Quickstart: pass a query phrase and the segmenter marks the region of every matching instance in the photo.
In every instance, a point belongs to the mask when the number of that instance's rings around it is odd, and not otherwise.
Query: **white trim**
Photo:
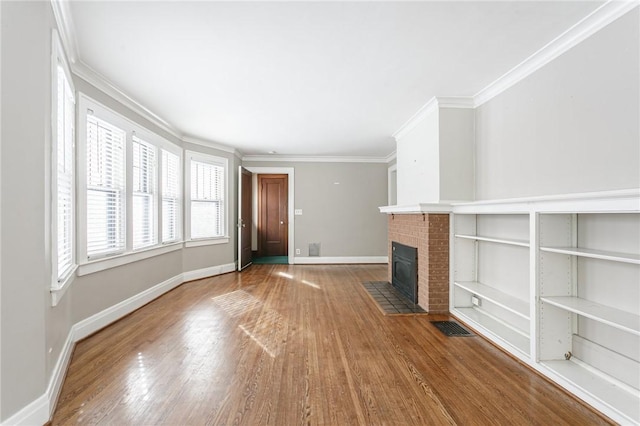
[[[73,339],[73,333],[70,331],[65,342],[60,355],[55,366],[48,386],[45,394],[47,398],[49,406],[48,418],[40,424],[47,422],[52,418],[66,374],[73,352],[75,342]]]
[[[564,32],[486,87],[474,95],[474,106],[478,107],[511,87],[569,50],[617,19],[638,6],[638,1],[616,1],[610,0]]]
[[[66,54],[68,55],[69,59],[72,64],[76,62],[79,56],[79,52],[77,44],[77,40],[75,31],[75,27],[69,5],[70,1],[58,0],[51,0],[53,12]]]
[[[50,419],[49,414],[50,404],[46,394],[43,394],[13,415],[2,423],[3,426],[30,425],[41,425],[47,423]]]
[[[388,195],[387,200],[389,205],[393,205],[392,196],[397,200],[397,164],[394,164],[388,167],[387,176]],[[394,172],[396,173],[395,186],[392,185],[392,176]]]
[[[450,212],[459,214],[494,213],[528,213],[533,211],[547,213],[580,212],[635,212],[640,211],[640,188],[616,190],[582,193],[564,194],[506,199],[485,200],[470,202],[453,201],[438,203],[420,203],[412,205],[398,206],[379,206],[380,213],[396,214],[446,213]]]
[[[387,163],[388,163],[396,159],[397,157],[397,152],[395,149],[393,152],[388,155],[385,159]]]
[[[486,200],[467,203],[452,203],[453,213],[486,213],[490,212],[505,213],[526,213],[533,211],[550,213],[573,212],[633,212],[640,211],[640,188],[631,189],[555,195],[495,200]]]
[[[404,137],[408,133],[418,124],[425,119],[429,115],[437,110],[438,106],[437,97],[433,97],[429,100],[415,113],[395,132],[392,135],[395,140],[398,141]]]
[[[475,104],[474,98],[470,97],[436,97],[434,96],[426,103],[411,117],[392,135],[397,142],[405,136],[422,121],[431,114],[439,110],[439,108],[474,108]]]
[[[212,245],[225,244],[230,241],[230,236],[223,236],[225,237],[210,238],[193,240],[185,241],[184,246],[187,248],[205,246]]]
[[[294,258],[294,263],[297,264],[384,264],[388,263],[388,256],[356,256],[334,257],[301,257],[299,256]]]
[[[62,298],[73,281],[74,281],[78,267],[77,264],[73,266],[68,275],[60,285],[50,288],[51,298],[51,306],[56,306]]]
[[[397,205],[391,206],[383,206],[379,207],[380,213],[393,214],[410,214],[443,213],[449,213],[453,210],[450,204],[442,203],[420,203],[413,205],[405,205],[401,206]]]
[[[77,323],[71,328],[72,340],[77,342],[83,339],[136,310],[160,296],[183,283],[183,274],[179,274],[160,283],[131,297],[85,319]]]
[[[210,243],[198,244],[198,241],[210,241],[221,238],[229,238],[229,229],[230,221],[229,217],[230,211],[230,194],[229,190],[231,182],[235,181],[229,166],[229,159],[223,157],[191,150],[184,150],[184,164],[183,168],[184,184],[183,192],[184,194],[184,227],[185,243],[189,243],[189,246],[206,245]],[[192,239],[191,234],[191,206],[192,202],[191,195],[191,163],[194,161],[204,163],[218,167],[223,167],[224,171],[224,193],[222,201],[223,202],[224,222],[223,227],[224,235],[211,237]],[[219,244],[212,241],[210,244]]]
[[[226,145],[209,141],[191,136],[183,135],[181,139],[184,142],[206,147],[218,150],[225,152],[234,154],[235,156],[242,157],[242,153],[237,150],[236,148]]]
[[[72,72],[129,109],[173,136],[181,140],[182,138],[182,133],[167,121],[151,111],[126,93],[105,77],[91,68],[79,58],[76,63],[72,64]]]
[[[209,267],[191,271],[186,272],[182,274],[182,283],[186,282],[219,275],[225,274],[231,272],[235,272],[236,268],[235,262],[226,264]]]
[[[475,106],[475,99],[472,97],[443,97],[437,96],[438,108],[448,108],[469,109],[473,109]]]
[[[50,421],[62,386],[75,344],[79,341],[120,319],[171,290],[188,281],[209,277],[235,271],[235,262],[186,272],[178,274],[150,288],[85,319],[73,325],[69,331],[68,335],[57,361],[45,393],[24,407],[8,419],[1,425],[23,425],[44,424]]]
[[[179,241],[174,243],[157,246],[148,249],[144,249],[129,253],[122,254],[92,261],[80,264],[78,267],[77,275],[82,276],[90,274],[137,261],[157,256],[182,249],[183,245],[181,241]]]
[[[294,214],[295,206],[295,168],[291,167],[253,167],[244,165],[244,168],[254,174],[288,174],[288,256],[288,264],[294,264],[295,250],[295,218]]]
[[[46,161],[49,168],[47,173],[50,177],[50,185],[49,209],[47,215],[50,219],[47,225],[47,232],[50,236],[51,254],[51,281],[50,290],[55,291],[64,290],[52,299],[53,306],[55,306],[72,280],[77,266],[77,220],[76,216],[77,200],[76,183],[77,175],[77,156],[76,152],[77,122],[77,116],[76,112],[77,100],[75,88],[71,75],[68,61],[63,47],[59,32],[53,28],[51,32],[51,120],[50,156]],[[71,220],[71,268],[60,283],[58,264],[58,218],[60,213],[58,207],[58,157],[59,145],[66,142],[58,140],[58,100],[58,67],[61,67],[66,81],[73,95],[72,130],[71,140],[73,171],[72,169],[71,198],[72,211]]]
[[[279,156],[271,155],[246,155],[242,157],[242,161],[255,162],[310,162],[333,163],[388,163],[389,156],[383,157],[331,156],[293,156],[283,155]]]

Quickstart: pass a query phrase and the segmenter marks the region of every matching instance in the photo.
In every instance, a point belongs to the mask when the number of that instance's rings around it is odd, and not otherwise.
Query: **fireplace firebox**
[[[393,241],[392,244],[392,285],[413,304],[417,304],[418,300],[418,248],[409,246]]]

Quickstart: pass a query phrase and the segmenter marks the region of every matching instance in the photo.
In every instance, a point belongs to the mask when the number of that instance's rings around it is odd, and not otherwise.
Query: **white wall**
[[[438,108],[434,108],[431,112],[397,143],[397,205],[404,205],[431,202],[438,202],[440,197],[439,190],[439,115]]]
[[[474,199],[474,180],[475,176],[474,157],[474,141],[475,137],[474,114],[473,108],[439,108],[439,157],[440,201],[469,201]]]
[[[477,180],[476,185],[477,199],[491,199],[634,188],[640,187],[640,108],[639,7],[630,12],[503,93],[476,109]]]
[[[1,2],[1,19],[2,91],[1,95],[2,129],[1,177],[2,185],[2,237],[1,241],[2,265],[1,278],[2,290],[1,311],[0,419],[5,419],[41,395],[46,387],[46,326],[45,315],[51,271],[47,232],[49,220],[47,216],[48,164],[50,149],[50,66],[52,14],[48,2]]]

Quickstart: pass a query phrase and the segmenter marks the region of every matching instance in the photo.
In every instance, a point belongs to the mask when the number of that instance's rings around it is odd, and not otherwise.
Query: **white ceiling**
[[[403,2],[101,2],[75,1],[70,3],[80,64],[89,67],[164,120],[182,134],[237,148],[245,154],[265,154],[272,150],[282,155],[345,156],[385,157],[396,149],[392,134],[433,96],[473,96],[601,5],[595,1]]]

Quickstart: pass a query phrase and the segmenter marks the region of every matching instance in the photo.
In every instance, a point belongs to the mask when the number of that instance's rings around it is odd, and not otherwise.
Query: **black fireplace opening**
[[[418,301],[418,265],[417,248],[408,246],[394,241],[392,244],[392,286],[398,290],[405,297],[415,305]]]

